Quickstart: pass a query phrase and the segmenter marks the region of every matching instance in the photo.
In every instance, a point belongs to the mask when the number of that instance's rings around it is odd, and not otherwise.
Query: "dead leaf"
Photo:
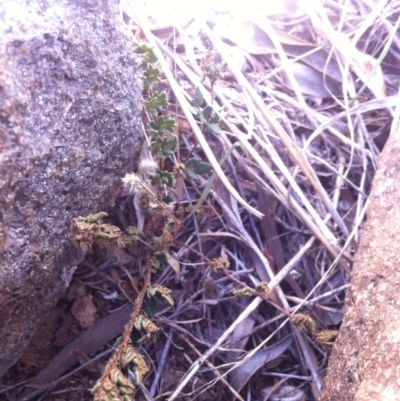
[[[315,30],[322,38],[328,40],[336,50],[340,52],[346,60],[349,60],[349,64],[352,70],[371,91],[377,99],[381,99],[387,97],[387,92],[381,67],[375,58],[357,49],[355,45],[346,34],[334,30],[329,22],[324,21],[318,14],[317,12],[310,7],[308,11],[310,17]],[[369,75],[376,66],[376,70],[372,76]]]
[[[218,288],[214,280],[210,277],[208,278],[206,278],[203,283],[203,287],[205,294],[208,298],[214,299],[218,299],[220,296]]]
[[[59,346],[63,345],[66,343],[69,330],[74,319],[70,311],[65,317],[61,325],[57,331],[55,337],[54,343],[52,344]]]
[[[96,312],[97,311],[92,301],[92,297],[90,294],[86,294],[79,298],[76,299],[71,309],[71,313],[79,323],[82,329],[85,329],[90,327],[94,324],[95,320]]]
[[[167,258],[168,262],[172,268],[175,272],[176,276],[175,281],[178,282],[179,282],[180,278],[180,265],[178,259],[177,259],[173,256],[169,254],[168,254]]]
[[[114,258],[118,259],[112,264],[118,266],[122,266],[133,265],[135,261],[135,258],[123,248],[121,248],[116,245],[112,245],[107,249],[106,258],[104,259],[109,260],[113,258]]]
[[[243,50],[251,54],[258,55],[276,53],[276,50],[271,40],[264,30],[263,30],[255,23],[251,21],[230,20],[226,25],[217,26],[218,31],[223,38],[227,39]]]
[[[320,313],[321,318],[323,322],[325,327],[331,326],[335,326],[339,324],[343,321],[345,308],[343,307],[342,307],[337,310],[333,311],[322,310]]]
[[[138,285],[139,280],[139,276],[133,277],[129,271],[123,266],[120,268],[124,271],[128,278],[132,287],[135,291],[138,294],[140,291]]]
[[[268,387],[260,390],[260,394],[264,397],[270,401],[305,401],[306,397],[305,393],[300,389],[298,389],[290,385],[286,384],[281,386],[275,391],[273,387]]]
[[[288,336],[278,343],[272,346],[262,350],[258,351],[252,356],[235,369],[229,374],[230,382],[233,388],[238,392],[240,392],[244,386],[256,372],[259,369],[267,363],[275,359],[284,353],[289,346],[292,342],[293,338],[292,336]]]
[[[310,42],[304,39],[284,31],[274,28],[273,29],[273,30],[276,36],[281,44],[300,46],[310,46],[314,47],[314,45]]]
[[[82,365],[90,361],[91,359],[84,353],[77,349],[73,349],[71,353],[76,356],[78,357],[79,361]],[[94,362],[86,366],[86,371],[87,370],[94,373],[101,374],[101,371],[95,362],[94,364]]]
[[[244,350],[247,344],[250,335],[253,330],[257,318],[256,314],[252,314],[242,321],[235,329],[232,334],[230,338],[231,343],[230,344],[231,349],[232,347],[236,351],[231,351],[227,353],[227,357],[226,360],[228,363],[236,361],[241,354],[240,350]]]
[[[62,351],[54,357],[50,363],[40,371],[30,384],[33,388],[27,388],[22,395],[21,399],[27,396],[31,393],[60,377],[67,370],[79,362],[78,357],[71,352],[77,349],[88,356],[122,333],[124,325],[128,322],[129,317],[132,312],[133,307],[131,303],[127,303],[126,305],[106,317],[85,331],[64,347]]]
[[[324,81],[322,73],[318,71],[314,68],[308,66],[302,63],[293,63],[291,67],[294,75],[299,86],[303,94],[317,97],[324,98],[331,97],[331,93],[336,96],[341,96],[342,93],[340,85],[327,76],[325,76],[325,83]],[[328,92],[327,87],[329,90]]]

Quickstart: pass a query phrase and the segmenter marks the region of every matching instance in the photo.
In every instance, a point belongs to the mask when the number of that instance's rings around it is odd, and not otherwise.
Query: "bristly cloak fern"
[[[167,190],[175,185],[177,174],[183,174],[190,179],[197,179],[199,175],[205,174],[211,170],[211,165],[198,158],[191,157],[184,163],[179,163],[169,171],[165,167],[164,160],[174,155],[178,147],[178,137],[175,132],[177,122],[169,115],[164,116],[163,111],[169,104],[166,92],[159,92],[153,89],[160,81],[160,73],[154,51],[145,44],[140,44],[135,51],[142,57],[144,97],[143,105],[150,120],[146,125],[150,142],[148,147],[150,154],[140,160],[137,173],[128,174],[121,180],[129,193],[140,199],[135,205],[146,218],[159,215],[163,217],[164,224],[161,237],[151,232],[143,232],[141,227],[129,227],[123,232],[113,225],[102,223],[107,213],[100,213],[84,218],[80,217],[73,220],[73,228],[75,235],[75,245],[84,250],[89,250],[95,241],[102,246],[108,246],[114,242],[123,247],[128,243],[142,240],[150,246],[146,251],[146,264],[143,270],[143,281],[142,288],[135,302],[135,307],[122,335],[115,343],[115,350],[103,373],[92,390],[95,401],[130,401],[137,385],[142,383],[143,377],[149,370],[145,360],[136,347],[155,340],[158,329],[152,319],[156,311],[156,297],[173,307],[174,303],[169,290],[161,285],[151,284],[151,274],[166,267],[171,259],[168,252],[180,227],[181,223],[171,210],[170,204],[174,197]],[[218,133],[219,120],[209,106],[203,110],[199,109],[199,120],[210,132]],[[199,99],[199,93],[196,89],[195,98]]]

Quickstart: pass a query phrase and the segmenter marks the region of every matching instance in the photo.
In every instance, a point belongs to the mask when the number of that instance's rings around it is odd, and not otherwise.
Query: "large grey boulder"
[[[73,247],[70,226],[72,218],[106,210],[114,204],[123,175],[131,170],[138,153],[140,138],[140,98],[139,69],[132,40],[119,18],[118,2],[107,0],[13,0],[0,3],[0,378],[15,363],[35,332],[35,327],[66,289],[76,266],[85,256]]]

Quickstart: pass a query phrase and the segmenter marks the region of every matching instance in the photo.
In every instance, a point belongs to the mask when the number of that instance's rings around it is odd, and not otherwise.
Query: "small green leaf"
[[[161,134],[160,133],[160,128],[156,122],[152,121],[149,123],[147,123],[147,131],[150,135],[154,136],[163,135]]]
[[[209,131],[214,134],[217,135],[221,134],[221,127],[217,124],[208,123],[206,124],[208,131]]]
[[[169,115],[168,115],[165,121],[165,127],[166,131],[173,132],[175,132],[176,124],[176,120]]]
[[[213,111],[213,108],[211,106],[207,106],[202,110],[201,114],[201,118],[203,122],[207,122],[210,118]]]
[[[172,173],[158,169],[157,168],[156,174],[153,175],[153,177],[159,186],[163,186],[164,184],[172,188],[175,184],[175,179]]]
[[[143,65],[144,73],[142,79],[143,79],[144,87],[144,91],[148,91],[149,89],[153,87],[153,85],[159,82],[160,82],[160,69],[157,67],[155,67],[150,64],[146,64],[146,62],[145,61]]]
[[[184,173],[191,179],[197,179],[198,175],[202,175],[207,173],[208,172],[212,169],[212,166],[208,163],[196,158],[190,158],[185,164]]]
[[[146,63],[153,63],[157,61],[159,61],[158,60],[153,49],[154,48],[149,47],[146,43],[141,43],[143,44],[137,44],[138,47],[134,50],[134,53],[142,55],[144,55]]]
[[[141,312],[143,314],[149,318],[152,319],[155,314],[157,310],[157,306],[156,302],[154,298],[147,295],[142,305]]]
[[[167,193],[163,195],[162,200],[164,203],[169,204],[174,201],[174,199],[171,194]]]
[[[208,122],[212,124],[219,124],[221,120],[217,113],[214,112],[210,118]]]
[[[170,114],[166,119],[165,117],[161,115],[156,121],[152,121],[146,125],[149,133],[150,134],[154,136],[161,136],[166,132],[175,132],[176,123],[176,119],[171,118]],[[152,107],[155,105],[153,103]]]
[[[202,111],[199,116],[200,120],[206,125],[208,131],[209,131],[217,135],[221,133],[221,129],[219,125],[221,121],[217,113],[214,112],[212,107],[210,106],[206,106]]]
[[[194,98],[191,101],[191,105],[195,107],[200,107],[203,102],[203,96],[201,92],[199,87],[196,87],[195,92]]]
[[[160,93],[156,91],[151,98],[148,99],[144,101],[145,106],[151,116],[153,116],[157,114],[157,112],[161,110],[163,106],[168,106],[169,104],[166,92],[164,91]]]
[[[191,168],[191,169],[200,161],[202,160],[200,159],[194,158],[190,158],[190,160],[189,158],[185,164],[185,168]]]
[[[160,70],[158,67],[154,67],[150,64],[148,69],[146,73],[144,74],[146,75],[148,80],[152,82],[159,82],[160,78],[159,79],[160,74]]]
[[[151,262],[153,268],[154,267],[156,269],[164,269],[168,264],[168,255],[166,251],[161,251],[163,252],[155,252]]]
[[[184,171],[186,175],[189,179],[193,179],[194,180],[198,178],[198,175],[194,173],[193,169],[187,168],[185,168]]]
[[[164,159],[169,156],[170,156],[176,152],[178,143],[177,137],[173,134],[170,138],[162,137],[157,137],[157,139],[150,144],[149,148],[157,158]]]
[[[164,159],[165,157],[162,151],[162,144],[163,138],[157,138],[157,140],[152,142],[151,143],[148,148],[150,149],[155,156],[159,158]]]
[[[148,287],[147,294],[148,297],[157,297],[161,299],[165,302],[169,304],[170,306],[174,306],[174,302],[171,296],[170,297],[171,290],[158,284],[153,284]]]
[[[211,164],[208,163],[203,161],[199,161],[199,163],[195,165],[193,169],[196,174],[202,175],[208,173],[212,168]]]

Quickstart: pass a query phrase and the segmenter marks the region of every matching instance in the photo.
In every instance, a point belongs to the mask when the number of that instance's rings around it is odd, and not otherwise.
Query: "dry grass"
[[[343,315],[344,297],[365,214],[368,193],[382,147],[399,114],[398,103],[400,40],[398,33],[400,2],[379,2],[374,9],[357,1],[326,2],[324,7],[307,7],[295,20],[279,18],[237,22],[219,15],[213,23],[199,19],[182,26],[157,26],[128,4],[124,8],[135,36],[149,42],[158,53],[173,105],[170,111],[179,122],[180,146],[179,159],[183,160],[190,154],[207,159],[214,167],[214,182],[202,213],[188,221],[179,238],[183,246],[175,251],[180,263],[180,279],[176,282],[176,273],[171,267],[159,279],[162,284],[175,290],[176,308],[163,310],[156,317],[168,334],[159,351],[150,355],[154,365],[154,373],[148,377],[149,399],[221,400],[230,399],[272,400],[281,399],[302,400],[318,398],[330,348],[317,343],[314,336],[293,324],[293,315],[306,314],[315,320],[317,331],[339,328]],[[188,101],[199,86],[207,103],[212,105],[224,121],[222,133],[218,136],[201,131]],[[190,184],[182,181],[179,200],[194,207],[204,190],[208,180]],[[262,296],[236,300],[231,291],[247,286],[254,288],[259,282],[267,282],[272,292],[268,301]],[[204,61],[207,57],[216,64],[226,62],[226,76],[213,85],[204,77]],[[214,273],[210,267],[210,260],[227,254],[232,265],[228,273]],[[237,26],[253,30],[253,36],[238,35]]]

